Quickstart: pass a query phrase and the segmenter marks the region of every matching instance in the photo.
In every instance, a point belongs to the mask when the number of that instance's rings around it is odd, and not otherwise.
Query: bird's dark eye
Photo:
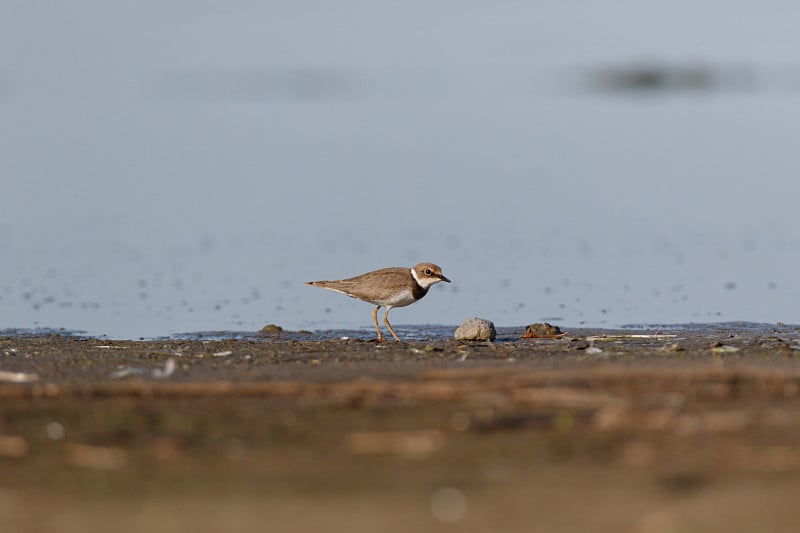
[[[433,272],[429,269],[425,269],[424,272],[427,275],[431,275],[432,273]]]

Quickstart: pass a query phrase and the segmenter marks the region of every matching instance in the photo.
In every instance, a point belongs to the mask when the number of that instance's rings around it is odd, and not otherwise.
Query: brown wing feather
[[[341,280],[317,281],[309,282],[305,284],[341,292],[352,297],[368,301],[385,299],[390,297],[397,291],[397,287],[406,287],[413,279],[409,269],[402,267],[392,267],[378,270]]]

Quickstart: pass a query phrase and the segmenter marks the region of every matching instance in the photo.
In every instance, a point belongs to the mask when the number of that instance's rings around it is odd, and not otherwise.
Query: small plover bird
[[[396,341],[400,340],[388,320],[389,311],[393,308],[407,306],[423,298],[433,284],[443,281],[450,283],[449,279],[443,275],[440,267],[432,263],[420,263],[411,268],[403,267],[392,267],[377,270],[342,280],[322,281],[313,281],[304,283],[307,285],[320,287],[342,293],[377,306],[372,313],[379,342],[383,342],[383,336],[378,323],[377,312],[382,307],[386,307],[383,321]]]

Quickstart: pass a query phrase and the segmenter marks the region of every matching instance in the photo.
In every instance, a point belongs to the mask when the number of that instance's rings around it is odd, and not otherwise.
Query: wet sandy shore
[[[800,328],[781,325],[730,324],[631,330],[574,330],[562,339],[520,339],[523,328],[501,330],[494,344],[457,342],[432,334],[432,340],[379,344],[371,340],[338,340],[339,334],[178,338],[147,341],[117,341],[56,335],[0,338],[0,531],[344,531],[795,531],[800,512],[795,503],[800,477]]]

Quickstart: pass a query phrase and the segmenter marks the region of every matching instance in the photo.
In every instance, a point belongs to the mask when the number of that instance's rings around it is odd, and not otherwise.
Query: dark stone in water
[[[561,330],[558,326],[554,326],[546,322],[542,323],[537,323],[531,324],[526,327],[525,334],[532,336],[550,336],[563,334]]]
[[[273,324],[268,324],[263,327],[260,331],[260,333],[267,334],[277,334],[283,331],[283,328],[277,325]]]

